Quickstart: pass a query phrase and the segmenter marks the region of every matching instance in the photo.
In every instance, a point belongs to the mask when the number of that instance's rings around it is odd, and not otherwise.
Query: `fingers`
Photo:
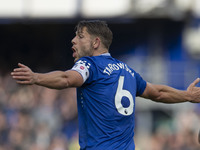
[[[16,80],[29,80],[30,78],[29,73],[25,72],[20,72],[22,71],[18,72],[15,71],[11,73],[12,78]]]
[[[20,63],[18,63],[19,68],[15,68],[12,73],[19,72],[27,72],[32,70],[28,67]]]
[[[28,70],[23,68],[17,68],[12,71],[14,72],[11,72],[11,74],[13,77],[18,76],[24,76],[29,75]]]
[[[31,84],[31,82],[24,80],[22,81],[20,80],[15,81],[20,84],[32,85]]]
[[[13,73],[21,72],[25,72],[29,71],[25,68],[15,68],[13,71]]]
[[[18,72],[14,72],[12,73],[11,74],[13,79],[15,79],[17,83],[22,84],[31,84],[29,85],[33,84],[32,81],[33,81],[31,76],[29,74],[25,73]]]
[[[29,70],[30,69],[26,66],[20,63],[18,63],[19,68],[15,68],[14,70],[15,72],[20,71],[24,72],[25,71]]]
[[[193,88],[194,87],[200,82],[200,78],[197,78],[192,84]]]
[[[27,80],[31,77],[24,75],[12,75],[13,79],[20,80]]]
[[[189,91],[190,91],[200,82],[200,78],[198,78],[190,84],[187,89]]]
[[[17,83],[22,84],[31,84],[31,81],[32,77],[31,79],[32,75],[31,77],[32,71],[29,69],[30,68],[20,63],[18,63],[19,68],[15,68],[11,74],[12,78],[16,80]]]
[[[28,66],[23,65],[25,64],[18,63],[18,66],[22,68],[26,68]]]

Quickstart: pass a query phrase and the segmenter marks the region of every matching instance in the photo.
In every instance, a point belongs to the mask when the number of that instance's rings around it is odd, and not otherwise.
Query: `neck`
[[[105,53],[108,53],[108,49],[103,49],[99,50],[94,50],[93,55],[94,56],[98,56]]]

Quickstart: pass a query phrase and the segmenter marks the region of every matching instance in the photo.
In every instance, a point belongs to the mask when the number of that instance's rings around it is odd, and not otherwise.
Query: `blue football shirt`
[[[79,130],[79,142],[81,150],[134,150],[135,146],[133,138],[134,134],[134,129],[135,121],[134,123],[135,107],[135,97],[142,94],[146,87],[146,81],[143,80],[142,77],[127,65],[124,63],[110,56],[111,54],[107,53],[99,56],[87,57],[82,57],[77,61],[72,69],[78,71],[82,76],[84,80],[84,83],[81,87],[77,88],[77,102],[78,108]]]

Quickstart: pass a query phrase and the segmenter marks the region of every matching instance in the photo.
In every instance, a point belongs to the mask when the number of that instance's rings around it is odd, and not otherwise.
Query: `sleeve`
[[[88,67],[87,67],[85,62],[80,60],[79,61],[75,63],[75,64],[72,68],[71,70],[78,71],[76,72],[80,73],[83,78],[84,82],[89,78],[89,72]]]
[[[143,80],[143,78],[139,75],[141,74],[135,73],[136,77],[137,91],[136,96],[138,96],[142,95],[142,94],[144,91],[146,87],[146,83],[147,84],[145,80]]]

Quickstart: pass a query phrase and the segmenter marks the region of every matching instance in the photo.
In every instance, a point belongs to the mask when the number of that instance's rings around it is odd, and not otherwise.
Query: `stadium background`
[[[23,86],[17,85],[10,75],[13,68],[17,67],[18,61],[31,67],[33,71],[40,72],[46,72],[56,70],[65,70],[70,69],[73,65],[73,61],[71,47],[71,40],[75,34],[74,28],[78,21],[86,19],[101,19],[106,20],[114,35],[114,39],[110,49],[111,54],[129,65],[142,75],[144,79],[150,82],[160,84],[165,84],[180,89],[186,89],[188,85],[200,75],[200,1],[196,0],[95,0],[45,0],[41,1],[37,0],[0,0],[0,150],[74,150],[78,149],[78,134],[76,100],[76,94],[74,88],[58,91],[36,86]],[[182,104],[160,104],[137,98],[136,105],[136,125],[135,138],[137,150],[196,150],[200,148],[197,139],[200,121],[200,105],[188,103]]]

